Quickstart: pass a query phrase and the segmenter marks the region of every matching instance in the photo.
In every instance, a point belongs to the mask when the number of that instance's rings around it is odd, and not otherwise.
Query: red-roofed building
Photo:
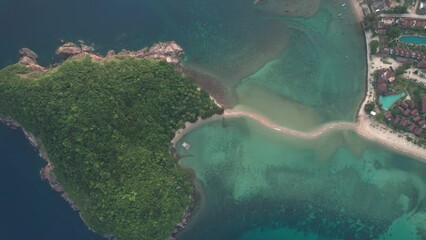
[[[381,96],[382,95],[386,94],[388,90],[387,85],[386,83],[378,83],[378,92]]]
[[[407,28],[425,29],[426,27],[426,21],[422,19],[406,18],[401,18],[396,21],[396,22],[399,26]]]
[[[386,95],[388,91],[388,89],[387,84],[393,81],[394,81],[395,78],[391,69],[387,68],[388,69],[381,69],[377,71],[377,84],[378,94],[381,95]]]
[[[385,115],[385,118],[389,120],[392,118],[392,114],[389,112],[388,111]]]
[[[423,132],[423,129],[419,128],[416,128],[414,132],[414,134],[419,135]]]
[[[405,115],[403,116],[408,116],[410,114],[411,110],[410,109],[406,109],[403,114]]]
[[[420,61],[417,66],[420,68],[426,68],[426,60],[424,59]]]
[[[412,119],[416,122],[420,121],[421,119],[421,117],[417,115],[418,116],[416,116]]]
[[[401,118],[400,117],[396,117],[394,121],[395,124],[396,122],[396,124],[400,122]]]
[[[400,125],[403,126],[407,126],[411,123],[410,122],[409,120],[402,119],[404,120],[401,120]]]
[[[412,123],[409,128],[410,133],[411,132],[415,132],[414,131],[416,127],[417,126],[413,123]]]
[[[408,108],[408,104],[406,102],[402,102],[400,105],[401,107],[405,109]]]
[[[425,113],[426,113],[426,96],[422,96],[421,100],[422,108],[422,112]]]

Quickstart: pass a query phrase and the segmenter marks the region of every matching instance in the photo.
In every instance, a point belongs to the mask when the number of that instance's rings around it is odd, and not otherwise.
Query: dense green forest
[[[177,162],[169,154],[170,141],[176,129],[181,128],[186,121],[194,121],[200,116],[204,118],[223,111],[212,102],[207,92],[203,90],[199,91],[194,83],[178,74],[172,66],[166,63],[139,59],[123,58],[94,63],[90,58],[67,60],[58,67],[38,76],[26,77],[29,70],[22,65],[16,64],[0,70],[0,114],[14,119],[40,139],[54,166],[54,173],[73,201],[77,204],[86,223],[97,232],[103,235],[112,234],[120,240],[164,239],[171,233],[174,224],[181,221],[184,210],[190,203],[191,185],[187,175],[177,167]]]

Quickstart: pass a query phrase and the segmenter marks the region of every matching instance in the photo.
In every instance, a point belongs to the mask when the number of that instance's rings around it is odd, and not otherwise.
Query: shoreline
[[[279,125],[274,123],[268,119],[259,115],[247,111],[243,111],[228,109],[226,109],[222,115],[216,114],[209,118],[204,120],[199,118],[195,123],[185,123],[185,128],[180,129],[175,133],[175,137],[172,139],[171,143],[175,148],[177,142],[187,133],[197,127],[202,125],[219,119],[234,118],[245,117],[249,118],[266,127],[273,130],[286,136],[291,136],[302,139],[311,140],[329,132],[339,130],[356,130],[358,124],[349,122],[333,122],[322,125],[316,128],[309,132],[300,131],[285,127]]]
[[[404,139],[398,136],[394,137],[395,133],[387,132],[385,126],[382,126],[378,123],[374,123],[361,113],[357,122],[333,122],[324,124],[313,130],[308,132],[300,131],[284,127],[274,123],[268,119],[259,115],[253,113],[240,111],[226,109],[223,115],[215,115],[210,118],[204,120],[200,119],[193,123],[185,123],[185,129],[179,129],[175,135],[171,142],[172,146],[176,148],[177,143],[185,134],[202,125],[219,119],[247,117],[268,128],[286,136],[292,136],[300,139],[311,140],[318,138],[327,133],[339,130],[351,130],[357,133],[360,137],[378,144],[390,150],[409,156],[426,163],[426,150],[410,142],[410,144]]]
[[[359,0],[349,0],[350,4],[352,8],[356,18],[359,23],[363,22],[364,18],[364,14],[361,6],[359,2]]]
[[[54,167],[48,156],[46,151],[40,139],[38,139],[35,135],[31,133],[21,126],[21,124],[9,117],[5,117],[0,115],[0,123],[4,124],[10,128],[16,130],[22,131],[24,133],[25,137],[30,143],[33,148],[37,151],[40,158],[46,162],[46,165],[39,170],[41,180],[47,182],[51,188],[53,190],[59,194],[69,205],[73,210],[77,212],[84,223],[89,230],[95,233],[85,222],[83,217],[81,216],[80,211],[78,207],[72,200],[64,189],[61,185],[57,180],[53,172]]]

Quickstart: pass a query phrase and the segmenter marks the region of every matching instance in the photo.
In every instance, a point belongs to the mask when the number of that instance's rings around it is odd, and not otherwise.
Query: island
[[[85,223],[96,232],[111,239],[166,239],[182,221],[191,205],[193,189],[189,176],[178,167],[171,142],[177,130],[185,127],[185,122],[195,122],[223,112],[222,108],[213,101],[205,90],[201,90],[193,81],[182,75],[178,63],[184,53],[181,47],[174,42],[167,42],[137,51],[108,52],[105,57],[95,53],[93,47],[85,44],[66,43],[56,51],[64,61],[53,67],[46,68],[37,64],[37,54],[26,48],[22,49],[20,62],[0,70],[0,112],[2,120],[11,126],[22,127],[33,145],[38,147],[42,156],[48,163],[41,174],[80,214]]]

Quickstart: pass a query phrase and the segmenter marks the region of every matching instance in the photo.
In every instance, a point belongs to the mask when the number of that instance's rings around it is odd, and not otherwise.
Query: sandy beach
[[[351,5],[351,6],[356,17],[359,22],[362,22],[364,17],[364,12],[363,14],[362,8],[359,1],[361,0],[351,0],[349,1]]]
[[[175,135],[171,142],[174,145],[188,132],[197,127],[208,122],[223,118],[231,118],[246,117],[256,121],[264,126],[282,134],[287,136],[291,136],[302,139],[311,140],[331,131],[340,130],[356,130],[358,125],[356,123],[346,122],[333,122],[325,124],[314,130],[309,132],[305,132],[292,129],[281,126],[260,115],[245,111],[234,110],[232,109],[228,109],[224,111],[223,115],[215,115],[203,121],[200,117],[195,123],[185,123],[185,128],[178,130]]]
[[[227,110],[223,113],[225,118],[240,117],[246,117],[256,121],[261,124],[282,134],[288,136],[293,136],[295,137],[309,140],[314,139],[328,132],[336,130],[356,130],[356,124],[348,122],[334,122],[325,124],[314,130],[309,132],[305,132],[292,129],[281,126],[274,123],[268,119],[260,115],[244,111],[231,110]]]

